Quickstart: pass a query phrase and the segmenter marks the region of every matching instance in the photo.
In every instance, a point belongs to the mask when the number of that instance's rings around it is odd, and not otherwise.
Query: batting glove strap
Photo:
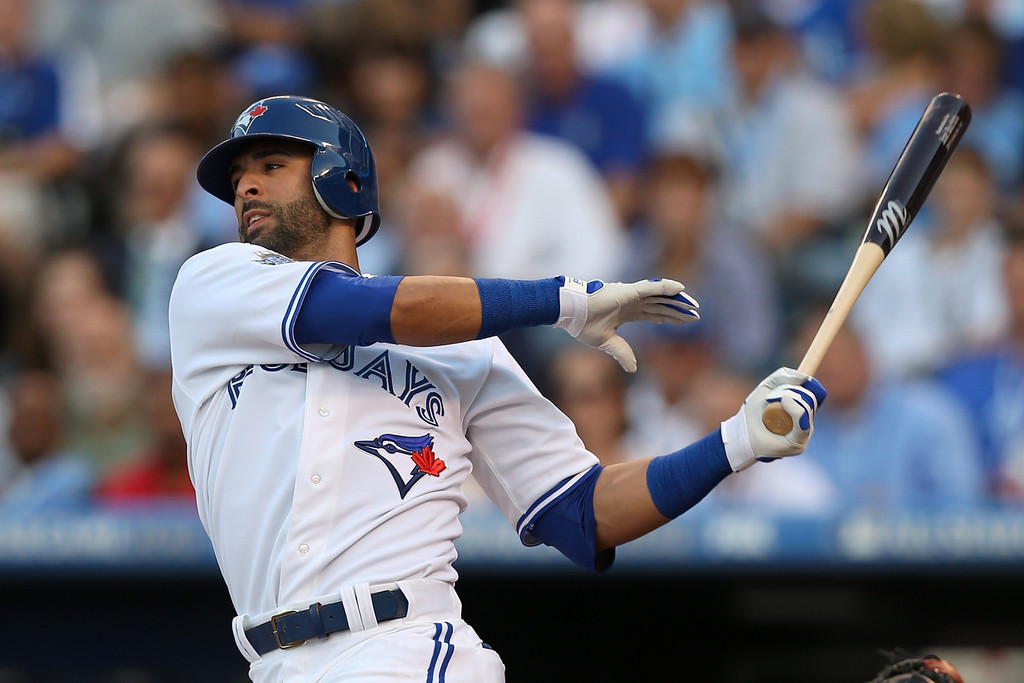
[[[757,461],[752,449],[742,409],[738,414],[721,423],[721,433],[727,459],[733,471],[737,472],[748,468]]]
[[[564,284],[559,290],[559,300],[560,308],[559,317],[554,327],[565,329],[573,338],[578,338],[587,322],[587,284],[578,278],[564,277]]]
[[[648,280],[631,283],[606,283],[600,280],[583,281],[577,278],[563,277],[559,293],[560,312],[555,326],[565,329],[571,335],[587,345],[600,349],[613,356],[627,372],[635,372],[637,366],[635,354],[629,345],[617,332],[620,325],[626,322],[641,321],[659,323],[677,323],[699,319],[697,301],[683,292],[685,286],[673,280]]]

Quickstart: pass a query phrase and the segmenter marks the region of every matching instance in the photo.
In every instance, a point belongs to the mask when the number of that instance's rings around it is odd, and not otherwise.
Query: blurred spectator
[[[979,20],[988,23],[998,36],[1000,43],[1000,60],[999,71],[1001,83],[1024,92],[1024,5],[1018,0],[927,0],[932,4],[945,11],[945,15],[956,20],[966,20],[969,24]]]
[[[930,371],[959,351],[991,341],[1004,331],[1008,315],[1004,285],[1000,274],[1004,248],[1003,229],[996,216],[998,192],[991,170],[978,150],[962,145],[952,157],[928,200],[932,208],[929,221],[911,229],[872,279],[852,313],[852,322],[859,328],[881,375],[906,375]]]
[[[476,15],[466,28],[462,43],[462,50],[459,61],[482,61],[505,69],[517,73],[525,69],[527,58],[527,38],[522,16],[514,1],[507,4],[499,4]]]
[[[191,137],[199,154],[221,141],[236,114],[251,101],[233,83],[221,57],[213,50],[190,50],[179,53],[169,60],[157,77],[153,79],[156,106],[151,113],[123,133],[119,141],[124,141],[140,130],[157,127],[180,128],[182,133]],[[186,210],[191,231],[196,234],[202,246],[206,247],[237,239],[237,220],[231,207],[202,190],[194,178],[194,167],[189,175],[193,176],[188,191]]]
[[[11,451],[9,439],[0,438],[0,482],[8,482],[13,480],[13,474],[17,465],[17,458]],[[10,424],[10,404],[7,392],[0,390],[0,434],[5,434]],[[6,386],[9,374],[5,372],[2,386]]]
[[[204,150],[224,139],[232,117],[252,100],[228,68],[224,51],[213,46],[201,46],[183,49],[169,56],[148,82],[152,90],[151,104],[145,114],[126,128],[125,134],[138,127],[164,122],[180,127],[195,139]]]
[[[402,251],[410,251],[402,241],[401,229],[395,225],[406,210],[417,211],[407,205],[414,199],[407,187],[408,166],[411,159],[436,135],[439,124],[434,98],[435,80],[427,61],[426,50],[396,45],[371,46],[349,59],[343,84],[351,105],[348,114],[358,121],[373,150],[377,172],[383,227],[371,241],[360,247],[360,264],[364,272],[380,274],[404,272],[398,264]]]
[[[38,16],[38,7],[26,0],[0,0],[0,254],[4,259],[3,277],[19,288],[32,262],[49,243],[60,240],[59,231],[76,229],[82,226],[68,226],[76,217],[69,207],[62,204],[56,185],[74,175],[88,150],[98,142],[101,119],[96,79],[86,55],[74,53],[70,50],[48,53],[38,49],[34,41],[34,23]]]
[[[1023,180],[1024,162],[1024,91],[1004,85],[1002,78],[1003,53],[1004,47],[1000,37],[986,19],[976,15],[955,26],[951,36],[945,89],[961,94],[972,108],[972,119],[961,144],[977,146],[983,153],[994,175],[1000,189],[1006,190]]]
[[[848,89],[847,104],[866,148],[866,178],[872,198],[888,176],[921,115],[933,96],[939,92],[949,43],[946,28],[921,0],[869,0],[859,7],[861,35],[865,50],[865,64]]]
[[[98,483],[95,493],[98,502],[106,504],[151,503],[163,501],[178,501],[190,504],[195,504],[195,492],[188,472],[186,445],[171,397],[171,372],[167,370],[148,373],[144,398],[145,412],[152,436],[148,445],[106,474]]]
[[[321,77],[330,84],[332,71],[352,58],[352,45],[358,45],[360,49],[376,45],[382,45],[423,51],[433,72],[443,73],[462,60],[465,32],[478,8],[474,0],[348,0],[341,2],[330,0],[312,0],[309,4],[306,29],[310,34],[313,49],[321,65]]]
[[[1000,271],[1009,305],[1010,321],[1006,334],[995,343],[987,347],[967,350],[936,373],[938,378],[962,400],[979,443],[988,484],[997,499],[1017,505],[1024,503],[1024,221],[1019,218],[1007,233],[1008,239],[1003,265]]]
[[[931,229],[926,231],[931,243],[931,262],[936,271],[931,295],[948,314],[939,318],[943,322],[944,352],[989,342],[1004,331],[1008,318],[1007,294],[1000,274],[1005,250],[1005,229],[997,215],[1000,209],[997,181],[982,151],[962,145],[949,161],[942,175],[936,183],[931,200],[933,211]],[[953,311],[948,302],[959,299],[972,302],[961,310]]]
[[[88,2],[77,0],[32,0],[46,20],[42,22],[40,39],[46,46],[80,45],[92,55],[98,66],[100,80],[109,110],[114,113],[123,106],[133,110],[138,90],[172,56],[187,48],[203,47],[222,41],[226,35],[227,23],[222,0],[95,0]]]
[[[648,3],[634,0],[573,0],[576,6],[573,31],[577,61],[586,72],[614,76],[641,51],[647,50],[655,35],[655,18]],[[466,28],[463,44],[474,56],[515,69],[525,68],[527,60],[528,42],[521,15],[514,0],[509,3],[497,3],[475,16]]]
[[[651,12],[653,33],[634,53],[625,58],[615,72],[632,90],[646,109],[651,128],[663,112],[670,109],[681,109],[701,118],[713,118],[726,104],[734,86],[729,55],[732,39],[732,25],[728,5],[718,0],[642,0]]]
[[[88,506],[95,475],[94,463],[86,453],[68,449],[64,437],[65,416],[59,383],[51,373],[41,370],[25,370],[15,375],[10,388],[10,420],[6,435],[16,464],[11,477],[0,486],[0,514],[24,517],[51,511],[82,511]]]
[[[5,377],[11,364],[15,362],[20,324],[20,317],[23,312],[19,309],[23,304],[25,296],[24,292],[17,289],[14,282],[8,281],[4,278],[0,278],[0,381]],[[26,279],[23,275],[22,280]]]
[[[1017,0],[979,0],[976,4],[983,10],[987,10],[987,15],[990,22],[998,31],[1006,49],[1003,64],[1003,79],[1007,84],[1020,90],[1024,90],[1024,6]]]
[[[857,29],[857,9],[861,3],[848,0],[789,0],[785,2],[777,2],[761,0],[761,4],[776,22],[790,30],[794,34],[799,45],[802,63],[815,75],[837,85],[844,85],[856,69],[861,58],[861,47]]]
[[[983,503],[985,494],[981,460],[970,430],[969,417],[954,398],[940,384],[926,380],[904,380],[889,378],[877,372],[860,338],[850,326],[843,326],[837,334],[815,375],[828,389],[828,399],[815,418],[814,436],[802,457],[818,462],[834,482],[838,510],[950,509]],[[821,314],[808,315],[797,336],[798,348],[806,348],[820,324]]]
[[[678,139],[660,141],[654,152],[644,181],[643,214],[630,234],[633,244],[628,258],[627,280],[656,276],[680,280],[701,304],[701,327],[714,344],[723,364],[759,375],[774,362],[780,338],[780,304],[772,267],[750,234],[718,219],[716,214],[720,160],[701,130],[689,129],[683,121],[673,127]]]
[[[74,343],[73,330],[77,319],[97,300],[111,295],[97,259],[85,249],[68,248],[49,252],[36,266],[29,295],[24,303],[23,324],[19,326],[16,348],[17,355],[22,362],[32,365],[53,367],[58,375],[64,371],[67,360],[60,351]]]
[[[583,279],[608,278],[617,272],[624,242],[623,231],[601,177],[581,152],[564,141],[523,131],[523,97],[514,77],[501,68],[479,62],[467,62],[452,77],[450,95],[452,114],[449,137],[430,146],[412,160],[410,180],[423,189],[446,193],[460,210],[460,232],[468,247],[470,274],[475,276],[530,278],[550,277],[552,273],[566,273]],[[415,222],[418,216],[411,214],[406,219]]]
[[[66,360],[65,371],[60,375],[69,409],[68,439],[72,446],[89,452],[98,460],[103,472],[127,458],[140,447],[147,437],[145,418],[140,409],[145,380],[135,356],[130,315],[123,303],[111,296],[92,301],[86,309],[79,312],[74,325],[67,330],[68,336],[63,354]]]
[[[146,439],[145,418],[138,409],[143,377],[135,356],[130,317],[123,303],[110,294],[95,258],[83,250],[69,250],[48,256],[41,264],[36,274],[29,319],[33,338],[55,371],[66,406],[66,433],[69,447],[91,454],[100,467],[100,474],[139,449]]]
[[[228,31],[234,53],[231,60],[233,74],[243,88],[245,101],[286,93],[308,93],[317,81],[316,65],[309,51],[307,25],[305,19],[306,3],[301,0],[221,0],[226,14]]]
[[[626,222],[632,217],[637,206],[638,177],[645,147],[643,110],[631,91],[617,81],[588,71],[578,56],[575,33],[578,24],[579,0],[519,0],[517,6],[521,11],[527,39],[527,81],[529,85],[527,105],[527,127],[535,132],[565,139],[580,148],[603,175],[621,218]]]
[[[641,360],[637,373],[628,387],[627,406],[630,424],[643,436],[649,449],[660,455],[678,450],[678,443],[690,443],[706,434],[703,408],[708,398],[696,394],[697,379],[711,367],[716,365],[715,351],[712,341],[701,326],[701,321],[691,325],[680,326],[641,324],[621,328],[620,333],[633,347]]]
[[[300,13],[306,3],[302,0],[221,0],[228,20],[229,30],[234,42],[242,46],[263,45],[280,45],[291,46],[301,44],[306,38],[303,29]]]
[[[433,74],[422,50],[397,45],[379,45],[370,47],[351,57],[347,75],[346,91],[351,105],[349,113],[369,134],[394,133],[407,136],[406,142],[414,151],[427,140],[439,124],[432,99],[434,87]]]
[[[626,402],[627,378],[616,361],[604,352],[576,344],[568,344],[559,350],[552,359],[549,370],[552,401],[572,420],[584,445],[600,459],[602,466],[664,454],[653,449],[646,436],[631,428]]]
[[[94,172],[84,179],[91,194],[92,210],[88,241],[103,241],[120,238],[116,228],[123,217],[119,214],[126,186],[122,159],[139,140],[162,129],[175,129],[180,137],[191,137],[197,154],[222,141],[238,111],[249,102],[237,81],[231,78],[227,64],[227,53],[212,46],[185,47],[169,56],[146,81],[134,90],[130,105],[118,107],[116,117],[112,116],[105,143],[91,161]],[[232,207],[204,192],[194,179],[195,169],[193,164],[185,211],[190,231],[197,235],[202,245],[209,246],[237,239],[237,221]]]
[[[404,192],[401,221],[397,227],[400,231],[401,259],[395,270],[396,273],[415,275],[434,275],[465,276],[473,272],[473,267],[470,262],[469,245],[462,232],[462,211],[457,199],[453,194],[442,190],[436,190],[412,183]]]
[[[793,38],[757,6],[746,4],[736,10],[736,39],[732,54],[738,83],[737,97],[726,119],[726,158],[722,187],[722,205],[726,218],[755,235],[773,259],[786,306],[806,298],[807,290],[833,291],[848,267],[849,255],[838,246],[834,234],[859,200],[860,159],[855,131],[837,91],[824,83],[808,78],[801,68]]]
[[[107,270],[107,279],[127,305],[130,313],[137,356],[143,365],[152,368],[169,367],[170,355],[167,309],[171,288],[181,264],[203,247],[210,246],[199,231],[193,212],[200,189],[195,178],[195,170],[203,150],[186,129],[178,125],[155,124],[134,130],[125,140],[122,158],[113,175],[114,233],[103,248],[104,265]]]

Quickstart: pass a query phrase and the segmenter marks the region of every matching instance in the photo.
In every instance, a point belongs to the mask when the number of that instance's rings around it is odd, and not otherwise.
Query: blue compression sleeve
[[[599,465],[594,467],[534,520],[529,530],[531,535],[542,542],[557,549],[570,560],[589,571],[602,572],[610,568],[614,560],[614,548],[596,554],[596,522],[593,503],[594,487],[603,468]]]
[[[294,338],[300,344],[324,343],[346,345],[367,345],[378,342],[394,343],[390,319],[396,290],[402,277],[370,277],[321,269],[316,273],[302,302],[294,324]]]
[[[732,471],[726,455],[720,429],[676,452],[655,458],[650,463],[647,470],[647,483],[653,502],[661,514],[670,519],[674,519],[688,510],[701,500]]]
[[[475,278],[479,291],[481,303],[481,328],[477,338],[481,339],[497,335],[515,329],[543,325],[552,325],[558,321],[560,310],[559,288],[563,285],[562,277],[531,281],[490,278]]]

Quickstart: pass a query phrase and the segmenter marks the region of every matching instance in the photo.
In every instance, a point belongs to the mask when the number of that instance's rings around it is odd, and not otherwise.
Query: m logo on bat
[[[876,225],[880,233],[887,237],[888,245],[885,249],[886,254],[894,247],[896,242],[909,225],[909,213],[904,205],[897,200],[889,200],[886,207],[879,215]]]

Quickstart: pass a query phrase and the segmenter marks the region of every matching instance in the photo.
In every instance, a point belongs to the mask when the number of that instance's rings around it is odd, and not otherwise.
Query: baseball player
[[[697,319],[697,304],[676,281],[608,283],[559,277],[536,281],[434,277],[372,277],[359,273],[356,247],[372,237],[380,222],[373,157],[362,133],[344,113],[316,100],[282,95],[256,102],[238,117],[227,140],[213,148],[200,163],[197,176],[204,189],[235,206],[241,240],[197,254],[182,266],[173,290],[169,310],[174,381],[173,397],[188,444],[188,463],[202,519],[236,610],[232,631],[254,681],[384,681],[482,683],[505,680],[502,661],[461,618],[452,562],[466,500],[461,487],[471,472],[527,545],[547,543],[592,572],[610,567],[616,546],[653,530],[690,508],[727,475],[763,459],[802,453],[825,392],[814,379],[790,369],[780,368],[755,389],[736,415],[700,441],[658,458],[603,467],[579,440],[571,422],[537,391],[494,335],[524,326],[554,325],[614,356],[630,372],[637,366],[632,350],[615,332],[621,323],[638,320],[674,323]],[[797,424],[790,434],[776,437],[760,424],[767,401],[780,401]]]

